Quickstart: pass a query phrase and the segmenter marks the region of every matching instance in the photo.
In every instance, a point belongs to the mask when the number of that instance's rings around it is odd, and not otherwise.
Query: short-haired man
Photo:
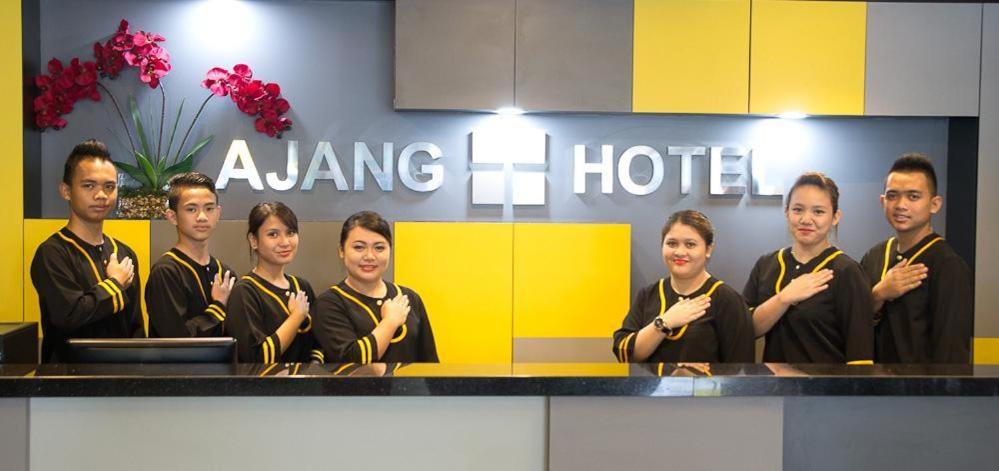
[[[203,337],[222,336],[226,315],[226,302],[236,277],[229,268],[210,255],[208,244],[219,220],[221,211],[213,179],[195,171],[174,176],[169,182],[167,219],[177,228],[177,243],[156,262],[151,269],[145,292],[149,323],[150,337]]]
[[[938,194],[936,174],[931,162],[925,154],[906,154],[895,161],[886,179],[884,194],[880,198],[888,221],[897,234],[870,249],[860,262],[873,284],[872,292],[875,300],[876,338],[876,361],[882,363],[969,363],[973,310],[973,284],[969,267],[947,242],[932,230],[930,218],[942,208],[943,198]]]
[[[73,338],[123,338],[144,336],[138,275],[135,270],[138,261],[133,249],[103,233],[103,223],[115,206],[117,195],[117,171],[106,146],[97,140],[87,140],[75,146],[65,162],[62,182],[59,186],[61,196],[69,203],[70,215],[67,225],[44,241],[35,252],[30,271],[32,282],[39,296],[43,335],[42,362],[58,362],[70,360],[66,340]]]

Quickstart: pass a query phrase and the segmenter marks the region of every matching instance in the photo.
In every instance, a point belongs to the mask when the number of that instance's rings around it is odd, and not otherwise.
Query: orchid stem
[[[183,151],[185,143],[195,124],[199,118],[203,110],[207,104],[215,95],[211,93],[205,99],[201,104],[185,134],[178,148],[178,151],[174,160],[172,164],[176,164],[179,160],[180,156]]]
[[[161,159],[165,160],[167,156],[162,155],[162,144],[163,130],[165,119],[166,95],[164,86],[162,82],[160,82],[158,87],[161,92],[161,117],[159,125],[157,150],[156,159],[158,164]]]
[[[111,100],[125,130],[133,156],[135,155],[136,151],[130,130],[125,119],[118,103],[116,99],[109,89],[99,81],[95,82],[99,88],[100,87]]]

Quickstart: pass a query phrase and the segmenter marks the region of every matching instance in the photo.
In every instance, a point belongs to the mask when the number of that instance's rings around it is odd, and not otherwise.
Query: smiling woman
[[[316,326],[315,335],[329,361],[361,363],[439,362],[436,346],[427,311],[420,296],[411,289],[387,282],[382,278],[389,264],[392,245],[392,236],[389,223],[375,212],[363,211],[350,216],[345,222],[341,231],[339,254],[346,267],[348,275],[345,280],[331,287],[319,297],[316,313]]]
[[[753,268],[743,292],[752,312],[754,328],[757,336],[767,336],[763,358],[764,362],[871,364],[873,357],[873,300],[867,278],[857,263],[829,242],[829,235],[838,225],[842,214],[839,207],[839,191],[835,182],[822,173],[808,172],[799,177],[789,192],[785,211],[787,227],[794,241],[792,246],[762,256]]]
[[[708,218],[698,211],[684,210],[671,215],[662,230],[662,257],[670,274],[639,291],[620,329],[614,333],[613,351],[620,362],[729,362],[750,363],[754,360],[752,324],[744,302],[736,291],[708,273],[706,267],[714,249],[714,230]]]
[[[242,277],[233,287],[229,297],[229,311],[226,328],[237,340],[239,360],[243,362],[271,363],[286,362],[323,361],[322,352],[314,348],[310,306],[314,305],[315,297],[312,287],[306,280],[285,273],[285,266],[294,260],[298,246],[298,219],[289,207],[279,202],[265,202],[254,206],[249,215],[247,238],[252,253],[256,255],[257,261],[251,273]]]

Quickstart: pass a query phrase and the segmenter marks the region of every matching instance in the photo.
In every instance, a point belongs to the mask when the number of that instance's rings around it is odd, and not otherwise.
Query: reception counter
[[[413,364],[337,365],[292,364],[242,365],[0,365],[0,455],[3,469],[319,469],[336,468],[473,469],[689,469],[994,469],[999,460],[999,366],[830,365],[582,364],[442,365]]]
[[[377,364],[369,365],[342,364],[134,365],[0,365],[0,397],[249,396],[581,396],[690,397],[823,396],[999,396],[999,365],[872,365],[868,366],[753,364],[738,365],[728,364],[559,364],[525,363],[506,365]]]

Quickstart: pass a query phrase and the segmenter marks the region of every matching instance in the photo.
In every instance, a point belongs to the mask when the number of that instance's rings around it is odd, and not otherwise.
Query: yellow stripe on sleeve
[[[205,311],[211,314],[221,322],[225,322],[225,315],[216,305],[210,305],[205,308]]]
[[[359,363],[363,365],[364,364],[366,364],[366,358],[365,349],[363,341],[363,339],[359,339],[355,341],[358,345],[359,353]]]
[[[324,355],[322,351],[318,349],[313,349],[310,353],[311,357],[317,360],[321,363],[324,363]]]
[[[847,362],[847,365],[872,365],[875,363],[871,360],[854,360],[856,361],[851,361]]]
[[[365,337],[362,339],[365,344],[365,348],[367,353],[367,363],[372,363],[373,361],[373,356],[372,345],[370,340],[369,337]]]
[[[620,340],[617,345],[616,352],[617,358],[619,362],[624,363],[623,350],[623,343],[625,339],[628,336],[626,336]]]
[[[113,305],[113,312],[117,313],[120,309],[118,301],[117,292],[112,288],[107,285],[111,284],[108,280],[104,280],[97,284],[101,287],[111,296],[111,298]]]

